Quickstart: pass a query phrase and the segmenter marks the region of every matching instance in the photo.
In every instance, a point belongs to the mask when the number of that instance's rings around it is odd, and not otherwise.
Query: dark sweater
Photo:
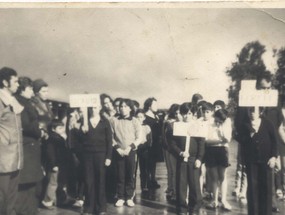
[[[65,167],[69,159],[69,153],[67,147],[66,140],[58,134],[54,132],[51,132],[47,141],[46,150],[47,156],[46,154],[47,160],[47,166],[50,171],[54,168],[53,167],[57,166],[60,168]]]
[[[101,152],[106,153],[106,159],[111,159],[112,153],[112,132],[110,124],[106,119],[101,118],[96,127],[94,129],[90,122],[89,123],[89,129],[87,133],[82,135],[83,144],[83,148],[84,152]]]

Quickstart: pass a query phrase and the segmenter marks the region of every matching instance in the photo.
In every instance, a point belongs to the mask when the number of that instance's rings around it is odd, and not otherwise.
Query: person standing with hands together
[[[85,190],[86,190],[84,206],[83,211],[83,215],[87,215],[96,214],[102,215],[106,214],[106,193],[105,189],[106,173],[106,167],[110,166],[111,162],[112,152],[112,132],[111,127],[109,121],[100,115],[101,108],[101,104],[97,104],[88,109],[88,125],[84,125],[81,127],[82,133],[83,151],[85,175]]]
[[[134,207],[135,205],[133,201],[134,193],[134,178],[135,166],[136,150],[138,146],[142,141],[142,128],[140,122],[134,116],[134,109],[132,101],[129,99],[122,99],[119,106],[120,110],[120,117],[111,119],[111,124],[113,131],[113,146],[116,150],[117,184],[117,189],[118,199],[114,206],[119,207],[123,207],[126,198],[127,202],[127,206]]]

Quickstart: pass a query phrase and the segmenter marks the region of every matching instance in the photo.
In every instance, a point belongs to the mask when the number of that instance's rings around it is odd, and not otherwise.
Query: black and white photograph
[[[108,2],[22,3],[0,3],[0,215],[224,215],[264,215],[285,214],[285,2],[253,2],[158,2],[146,3]]]

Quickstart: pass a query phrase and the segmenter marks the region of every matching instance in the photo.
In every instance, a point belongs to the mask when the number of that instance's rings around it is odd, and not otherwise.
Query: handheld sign
[[[276,107],[278,103],[278,91],[276,90],[256,90],[255,85],[256,87],[256,81],[254,80],[243,80],[241,83],[241,89],[239,93],[239,106],[242,107],[255,107],[255,113],[256,117],[259,117],[259,108],[257,107]]]
[[[200,124],[196,123],[195,123],[175,122],[173,126],[173,136],[186,136],[185,148],[184,152],[189,152],[190,146],[190,141],[191,137],[206,137],[204,129]],[[184,162],[188,162],[188,158],[184,158]]]
[[[83,113],[84,122],[83,123],[86,128],[88,128],[88,115],[87,108],[90,107],[94,107],[100,105],[100,98],[99,94],[71,94],[69,98],[70,103],[70,107],[75,108],[81,108],[81,109]]]

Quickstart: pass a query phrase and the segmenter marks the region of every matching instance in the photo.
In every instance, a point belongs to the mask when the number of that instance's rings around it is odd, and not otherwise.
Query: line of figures
[[[191,101],[180,104],[173,104],[166,113],[158,111],[156,98],[147,98],[141,110],[139,103],[131,99],[119,98],[114,100],[106,94],[100,94],[101,103],[88,109],[88,119],[86,124],[80,109],[69,109],[59,116],[55,117],[47,101],[49,88],[47,83],[41,79],[33,81],[27,77],[18,77],[17,72],[10,68],[5,67],[0,70],[0,215],[35,215],[39,206],[49,209],[59,206],[77,205],[82,207],[82,215],[98,214],[102,215],[107,213],[107,201],[114,202],[116,207],[135,207],[135,190],[136,176],[139,168],[141,192],[161,188],[156,179],[156,163],[164,160],[167,168],[167,185],[166,196],[169,201],[175,203],[177,214],[199,214],[200,208],[205,207],[213,211],[218,207],[230,212],[232,208],[227,199],[227,169],[230,165],[229,160],[229,144],[233,137],[238,143],[238,161],[236,175],[236,186],[232,194],[247,202],[249,215],[268,215],[279,211],[276,205],[276,198],[283,198],[285,179],[285,125],[284,121],[285,107],[260,108],[257,116],[255,108],[237,108],[235,117],[229,118],[225,103],[219,99],[213,104],[203,100],[201,94],[194,94]],[[207,128],[207,137],[191,137],[187,148],[187,136],[173,136],[173,124],[182,121],[189,124],[194,122]],[[261,89],[271,88],[271,76],[265,75],[257,80],[257,87]],[[202,203],[204,198],[208,200],[206,204]]]

